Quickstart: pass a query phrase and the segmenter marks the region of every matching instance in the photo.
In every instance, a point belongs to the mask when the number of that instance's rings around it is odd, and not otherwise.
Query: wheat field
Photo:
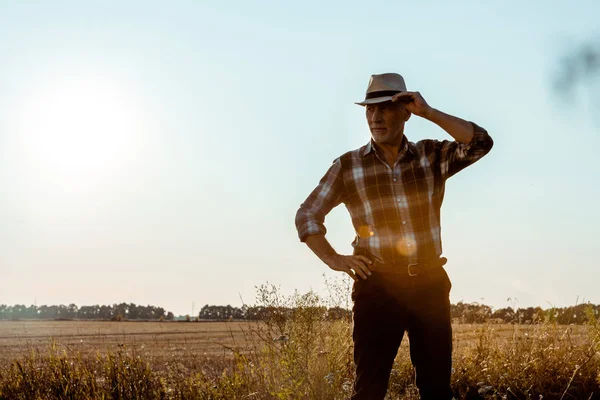
[[[279,317],[264,321],[191,322],[25,321],[1,321],[0,327],[0,399],[24,398],[94,398],[100,394],[106,398],[221,399],[251,398],[316,399],[344,399],[350,395],[353,369],[351,338],[351,321],[324,321],[308,309],[283,320]],[[535,325],[455,324],[454,328],[453,386],[459,398],[555,398],[560,399],[595,398],[600,376],[599,345],[592,326],[539,324]],[[390,378],[389,399],[418,399],[405,336]],[[132,385],[130,380],[144,381],[144,385]],[[36,385],[40,390],[25,389]]]

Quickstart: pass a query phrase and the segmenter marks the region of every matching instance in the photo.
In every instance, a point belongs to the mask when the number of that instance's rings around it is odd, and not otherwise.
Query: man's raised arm
[[[493,141],[486,130],[473,123],[457,117],[447,114],[432,107],[427,103],[419,92],[402,92],[393,96],[392,101],[402,101],[409,112],[435,123],[453,137],[455,141],[447,141],[437,142],[442,176],[446,179],[485,156],[493,146]]]
[[[475,127],[469,122],[465,120],[445,113],[436,109],[432,108],[430,112],[423,117],[435,123],[443,129],[449,134],[458,142],[462,144],[467,144],[471,142],[475,135]]]

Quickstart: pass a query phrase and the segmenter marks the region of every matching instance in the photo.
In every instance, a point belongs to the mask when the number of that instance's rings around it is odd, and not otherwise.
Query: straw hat
[[[389,101],[391,100],[393,95],[400,92],[405,92],[407,91],[404,79],[402,76],[396,73],[385,73],[383,74],[377,74],[371,75],[364,101],[354,103],[360,105],[365,105],[379,103]]]

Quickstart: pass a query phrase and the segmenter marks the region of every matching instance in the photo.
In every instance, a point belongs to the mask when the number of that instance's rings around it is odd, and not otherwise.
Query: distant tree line
[[[206,304],[200,311],[198,317],[201,320],[262,320],[276,316],[291,316],[294,311],[294,308],[282,307],[249,306],[245,305],[240,308],[229,305],[225,306],[211,305]],[[328,319],[333,320],[344,318],[351,319],[351,311],[340,307],[334,307],[330,308],[320,307],[314,310],[323,315]]]
[[[600,318],[600,305],[596,305],[589,303],[585,303],[567,307],[554,307],[547,309],[543,309],[539,307],[517,308],[507,307],[494,310],[490,307],[486,305],[477,303],[466,303],[460,302],[451,306],[451,314],[454,321],[464,323],[482,323],[486,322],[499,323],[513,323],[528,324],[544,322],[555,322],[559,324],[582,324]]]
[[[69,319],[94,320],[173,320],[174,316],[172,312],[168,312],[163,308],[150,305],[144,306],[131,303],[119,303],[121,304],[83,306],[79,307],[75,304],[63,305],[45,305],[39,306],[33,305],[27,306],[19,304],[11,305],[0,304],[0,320],[31,319]]]
[[[600,305],[586,303],[568,307],[543,309],[539,307],[517,308],[507,307],[494,310],[489,306],[477,303],[459,303],[451,305],[451,314],[453,321],[460,323],[513,323],[528,324],[544,322],[555,322],[559,324],[583,324],[592,319],[600,319]],[[9,305],[0,304],[0,320],[31,319],[125,320],[163,320],[170,321],[175,319],[173,313],[165,311],[162,307],[136,305],[132,303],[122,303],[110,305],[78,306],[74,304],[64,305],[41,306]],[[292,315],[295,309],[285,307],[245,306],[240,307],[215,305],[206,304],[199,312],[197,320],[221,321],[236,320],[263,320],[269,318],[284,318]],[[312,310],[330,320],[346,319],[351,320],[352,316],[351,310],[338,307],[329,308],[321,307]],[[192,321],[189,315],[185,320]]]
[[[588,303],[568,307],[543,309],[539,307],[517,308],[507,307],[494,310],[489,306],[483,304],[459,302],[451,305],[451,314],[453,321],[460,323],[516,323],[527,324],[545,322],[555,322],[559,324],[582,324],[588,322],[590,318],[600,318],[600,306]],[[205,305],[200,311],[198,317],[201,320],[259,320],[279,315],[284,316],[293,313],[293,309],[281,307],[244,306],[240,308],[229,306]],[[328,319],[334,320],[343,318],[352,319],[351,310],[337,307],[328,309],[322,308],[321,313]]]

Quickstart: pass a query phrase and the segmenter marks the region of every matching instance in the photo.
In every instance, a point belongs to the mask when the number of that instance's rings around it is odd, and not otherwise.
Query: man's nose
[[[373,112],[372,115],[372,121],[375,122],[380,122],[382,119],[382,114],[379,109],[379,108],[376,107]]]

